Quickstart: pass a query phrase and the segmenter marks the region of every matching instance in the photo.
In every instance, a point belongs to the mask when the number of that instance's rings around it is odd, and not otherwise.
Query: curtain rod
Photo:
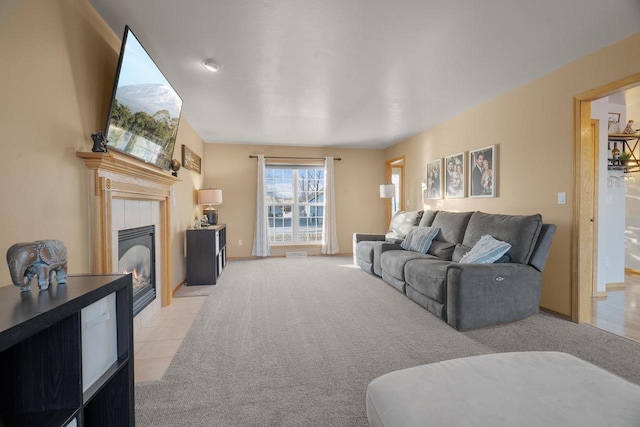
[[[285,156],[264,156],[265,159],[292,159],[313,160],[325,160],[325,158],[323,157],[305,157]],[[249,158],[258,158],[258,156],[256,155],[250,155]],[[336,161],[341,161],[342,159],[338,157],[333,159]]]

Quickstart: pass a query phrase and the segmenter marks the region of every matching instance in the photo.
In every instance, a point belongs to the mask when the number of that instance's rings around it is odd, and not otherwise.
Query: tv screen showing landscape
[[[169,171],[171,164],[183,101],[169,83],[130,29],[126,26],[115,80],[113,95],[105,132],[109,147]]]

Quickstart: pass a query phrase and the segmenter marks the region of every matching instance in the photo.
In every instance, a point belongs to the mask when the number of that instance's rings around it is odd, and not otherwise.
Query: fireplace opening
[[[132,273],[133,278],[133,314],[136,315],[155,299],[156,295],[155,264],[155,225],[147,226],[118,231],[118,250],[119,254],[118,267],[118,272],[126,274]]]

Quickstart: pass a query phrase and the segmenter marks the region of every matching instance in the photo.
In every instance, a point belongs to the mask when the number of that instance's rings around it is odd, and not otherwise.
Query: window
[[[325,177],[323,167],[317,166],[266,165],[266,187],[270,244],[289,244],[322,243]]]

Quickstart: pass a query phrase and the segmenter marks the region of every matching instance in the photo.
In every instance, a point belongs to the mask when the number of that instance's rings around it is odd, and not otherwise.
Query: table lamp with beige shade
[[[222,190],[217,188],[210,188],[206,189],[202,189],[198,190],[198,205],[207,205],[203,210],[204,215],[206,215],[208,219],[209,225],[216,225],[218,221],[218,215],[217,211],[212,205],[222,204]]]

